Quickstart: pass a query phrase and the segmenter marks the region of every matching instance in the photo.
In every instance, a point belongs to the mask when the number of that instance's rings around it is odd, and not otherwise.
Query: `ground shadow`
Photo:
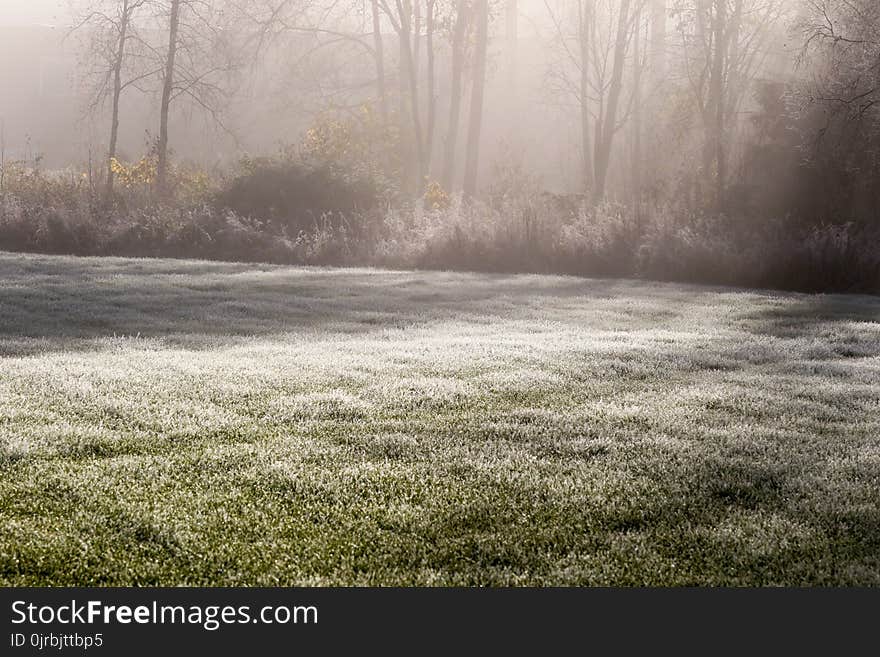
[[[217,339],[312,331],[364,332],[454,321],[490,322],[502,318],[583,322],[584,315],[571,312],[574,299],[579,310],[590,305],[577,301],[580,297],[594,302],[622,297],[643,305],[645,313],[669,313],[694,301],[694,295],[713,293],[711,288],[640,283],[636,281],[458,273],[309,268],[194,261],[64,257],[0,253],[0,355],[15,356],[61,350],[96,348],[95,339],[117,336],[174,339],[186,337],[187,346],[198,346],[199,335],[216,347]]]
[[[850,323],[875,323],[880,330],[880,297],[861,295],[815,295],[791,294],[785,295],[786,301],[784,305],[772,303],[765,304],[762,308],[742,317],[749,331],[755,334],[783,338],[794,338],[818,335],[832,326]]]

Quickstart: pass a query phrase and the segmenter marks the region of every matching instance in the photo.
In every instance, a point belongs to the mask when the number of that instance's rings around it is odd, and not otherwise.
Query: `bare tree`
[[[284,63],[282,91],[296,89],[295,97],[285,97],[285,105],[289,107],[294,100],[302,113],[334,111],[349,112],[364,105],[364,90],[373,88],[383,126],[387,126],[391,119],[390,106],[393,94],[390,87],[396,76],[386,57],[386,41],[382,29],[385,10],[381,0],[371,0],[369,5],[363,4],[363,12],[352,12],[350,6],[338,0],[315,2],[311,0],[233,0],[235,19],[243,33],[244,51],[253,52],[255,69],[269,61],[275,66],[281,59]],[[307,99],[315,101],[311,106]]]
[[[624,65],[632,30],[631,0],[621,0],[618,11],[616,33],[614,41],[612,70],[609,82],[607,105],[600,114],[596,127],[595,184],[595,198],[601,201],[605,194],[613,142],[616,134],[621,127],[618,123],[618,112],[623,86]]]
[[[371,13],[373,36],[374,58],[376,70],[377,84],[377,94],[379,99],[380,111],[383,126],[387,126],[389,122],[389,113],[386,83],[384,55],[384,48],[379,7],[379,0],[371,0]]]
[[[436,57],[434,39],[436,28],[436,18],[437,4],[436,0],[427,0],[426,7],[426,27],[427,81],[427,108],[426,112],[427,116],[424,148],[422,149],[424,163],[422,168],[426,176],[430,174],[433,156],[434,137],[436,126],[436,115],[437,101],[435,88],[436,84]]]
[[[171,0],[168,29],[168,46],[165,58],[165,66],[160,105],[160,125],[157,152],[157,171],[156,184],[160,196],[167,194],[168,144],[168,126],[170,106],[174,89],[174,83],[175,67],[178,45],[180,22],[181,0]]]
[[[802,87],[802,93],[810,103],[822,104],[828,114],[828,121],[823,129],[826,133],[837,123],[864,123],[880,121],[880,5],[869,0],[807,0],[804,12],[795,27],[803,39],[801,63],[812,64],[810,78]]]
[[[239,0],[239,13],[254,27],[261,44],[284,33],[308,35],[314,39],[314,45],[306,50],[309,55],[322,51],[325,67],[312,80],[323,105],[320,111],[347,111],[364,103],[364,88],[375,88],[383,127],[388,127],[392,119],[390,105],[395,94],[398,108],[396,114],[398,147],[400,152],[402,187],[419,194],[431,167],[436,129],[436,52],[434,40],[438,30],[438,0],[372,0],[361,22],[336,0],[312,5],[308,0]],[[375,78],[347,80],[330,94],[324,93],[330,85],[327,80],[338,75],[341,67],[335,56],[347,44],[367,52],[372,59]],[[386,60],[386,41],[382,25],[391,29],[398,54],[396,62]],[[304,58],[295,61],[292,65],[308,65]],[[389,91],[396,78],[397,94]]]
[[[591,143],[590,116],[589,100],[590,96],[590,52],[591,44],[590,35],[593,28],[594,8],[592,2],[578,2],[578,38],[580,59],[579,66],[579,78],[578,95],[581,125],[581,141],[583,164],[583,190],[585,194],[592,190],[594,178],[593,155]]]
[[[663,80],[666,72],[667,54],[667,0],[650,0],[650,41],[649,45],[650,51],[650,70],[655,81]]]
[[[472,197],[476,194],[479,163],[479,153],[482,130],[482,121],[485,86],[488,43],[488,0],[475,0],[476,30],[475,52],[473,82],[470,103],[470,113],[464,177],[463,192],[466,197]]]
[[[419,43],[419,33],[414,29],[415,14],[411,0],[395,0],[393,9],[385,0],[381,0],[391,23],[397,33],[400,43],[400,70],[402,101],[404,110],[400,115],[408,116],[411,123],[413,145],[416,170],[415,191],[420,194],[424,181],[425,174],[424,143],[422,121],[420,112],[418,74],[415,43]]]
[[[518,66],[519,17],[519,9],[518,0],[505,0],[505,80],[508,91],[513,97],[515,106],[517,98]]]
[[[650,0],[649,24],[649,36],[645,39],[646,53],[646,76],[639,75],[639,80],[642,84],[640,90],[641,102],[636,105],[637,111],[642,112],[641,107],[651,116],[652,130],[646,133],[640,131],[644,139],[646,152],[641,171],[643,175],[643,191],[650,189],[654,195],[658,194],[662,175],[661,157],[661,147],[669,127],[662,125],[665,112],[668,108],[667,95],[663,91],[669,89],[672,81],[668,79],[667,34],[667,0]]]
[[[593,0],[576,0],[573,4],[565,2],[554,4],[549,0],[544,2],[554,29],[553,42],[559,56],[551,68],[549,78],[552,89],[561,95],[573,98],[580,116],[583,192],[597,202],[606,196],[616,134],[627,124],[634,107],[634,85],[628,84],[626,62],[632,58],[633,35],[637,20],[648,0],[621,0],[617,2],[597,2]],[[637,64],[642,68],[645,62],[640,58]]]
[[[170,118],[172,105],[182,98],[192,106],[208,114],[215,123],[228,132],[220,111],[228,97],[233,75],[240,67],[243,54],[241,44],[236,42],[226,3],[221,0],[153,0],[156,5],[156,19],[162,27],[165,44],[150,47],[153,56],[161,66],[159,113],[160,117],[159,134],[156,144],[157,154],[156,189],[160,197],[170,192],[169,178]]]
[[[808,0],[795,27],[802,40],[802,48],[799,59],[802,75],[789,97],[802,141],[798,159],[816,174],[810,210],[823,219],[865,221],[876,224],[880,215],[880,165],[877,155],[880,150],[880,6],[872,0]]]
[[[784,8],[782,0],[677,0],[674,7],[683,54],[683,66],[704,134],[702,152],[702,196],[718,205],[722,204],[727,183],[728,145],[738,109],[766,55],[767,41]]]
[[[636,11],[635,28],[633,36],[632,86],[633,84],[632,153],[633,200],[639,217],[643,190],[643,145],[642,140],[643,134],[643,73],[647,64],[647,60],[643,58],[642,51],[644,42],[643,35],[642,7],[638,7]]]
[[[115,176],[113,163],[117,156],[120,121],[120,105],[123,92],[129,87],[142,82],[159,71],[149,65],[145,68],[133,65],[131,60],[142,53],[132,51],[132,44],[142,42],[135,19],[149,0],[119,0],[112,2],[105,0],[87,0],[78,6],[79,14],[71,33],[87,31],[86,44],[84,55],[90,75],[96,81],[89,104],[91,110],[95,110],[110,99],[110,130],[106,166],[106,192],[109,198],[113,191]]]
[[[466,57],[466,37],[470,20],[470,3],[466,0],[458,0],[456,4],[456,12],[451,44],[452,52],[449,115],[445,141],[443,170],[441,182],[444,188],[450,191],[453,187],[453,183],[461,108],[463,70]]]
[[[421,193],[431,165],[436,118],[436,105],[435,82],[436,71],[434,41],[436,30],[437,7],[436,0],[426,0],[424,25],[427,54],[426,79],[426,108],[423,122],[420,88],[421,68],[420,59],[423,20],[421,0],[378,0],[389,22],[397,35],[399,45],[400,121],[410,124],[408,129],[402,131],[404,137],[401,141],[403,162],[414,161],[416,179],[412,185],[417,194]]]

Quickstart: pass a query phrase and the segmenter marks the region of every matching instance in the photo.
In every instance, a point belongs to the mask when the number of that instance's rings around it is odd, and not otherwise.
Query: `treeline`
[[[137,183],[138,171],[119,171],[120,186],[128,190],[107,213],[99,192],[80,176],[15,171],[0,205],[0,245],[9,250],[86,255],[196,258],[286,264],[371,266],[628,277],[804,291],[880,293],[880,233],[872,223],[795,224],[786,218],[732,221],[725,214],[689,211],[680,205],[639,209],[610,201],[588,206],[581,197],[545,193],[518,169],[499,177],[483,200],[466,200],[460,195],[447,195],[439,185],[430,185],[420,203],[389,205],[386,193],[373,179],[353,177],[350,172],[282,158],[244,161],[234,174],[220,180],[203,179],[199,173],[174,169],[175,198],[162,202],[152,201],[147,182]]]
[[[107,112],[107,141],[98,158],[74,172],[45,172],[34,161],[0,163],[0,248],[68,253],[193,257],[327,264],[361,264],[629,276],[805,290],[880,291],[880,173],[879,169],[880,9],[868,0],[548,0],[528,22],[543,51],[540,80],[523,89],[523,10],[516,1],[456,0],[374,0],[359,7],[281,0],[84,0],[73,33],[81,37],[83,79],[90,81],[92,110]],[[174,152],[173,112],[200,110],[223,128],[225,103],[268,67],[296,86],[306,130],[275,156],[243,159],[234,171],[209,171]],[[509,122],[508,157],[485,163],[484,106],[489,83],[508,89],[502,101],[513,117],[528,113],[537,96],[554,105],[576,135],[568,144],[579,168],[575,184],[553,194],[520,148],[516,121]],[[122,99],[131,93],[154,99],[158,124],[142,158],[130,163],[117,158]]]

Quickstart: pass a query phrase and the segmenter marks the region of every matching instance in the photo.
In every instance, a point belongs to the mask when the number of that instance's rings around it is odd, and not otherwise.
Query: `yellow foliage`
[[[204,171],[200,169],[182,169],[172,168],[172,174],[178,196],[186,199],[190,201],[199,201],[205,199],[208,195],[212,188],[212,181],[209,175]]]
[[[115,158],[111,158],[110,165],[111,169],[119,184],[129,189],[138,188],[144,189],[152,185],[156,178],[157,160],[155,156],[147,155],[135,163],[127,164]],[[213,186],[210,176],[204,171],[200,169],[171,166],[169,170],[169,178],[177,195],[182,198],[193,201],[202,200],[207,196]]]
[[[153,157],[144,156],[138,162],[128,165],[115,158],[111,158],[110,165],[111,170],[118,181],[122,185],[129,188],[137,186],[149,186],[155,180],[157,163]]]
[[[435,181],[430,181],[427,185],[424,197],[426,204],[432,209],[439,210],[448,208],[451,200],[449,195],[439,182]]]
[[[338,119],[326,116],[320,119],[307,131],[303,140],[303,149],[306,156],[315,158],[323,161],[342,162],[347,160],[352,156],[357,154],[353,151],[359,150],[360,144],[356,144],[353,138],[353,131],[351,125]]]
[[[370,104],[363,104],[357,114],[341,116],[326,113],[319,116],[311,127],[305,132],[301,145],[301,152],[306,160],[323,164],[340,165],[354,172],[380,178],[397,179],[400,175],[399,147],[400,139],[393,119],[386,126]]]

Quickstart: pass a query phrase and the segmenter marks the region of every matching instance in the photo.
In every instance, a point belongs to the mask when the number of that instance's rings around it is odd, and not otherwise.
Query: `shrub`
[[[604,203],[590,208],[582,206],[571,221],[562,225],[556,240],[556,252],[559,271],[569,274],[599,276],[632,276],[636,270],[635,262],[642,233],[642,226],[635,215],[625,207],[618,204]]]
[[[242,216],[266,221],[276,230],[283,230],[293,235],[318,231],[323,223],[330,222],[338,227],[346,223],[351,230],[353,218],[364,216],[377,207],[379,201],[375,188],[368,180],[352,178],[330,168],[312,168],[290,160],[259,159],[243,161],[240,172],[217,195],[215,205],[222,210],[229,209]]]
[[[525,272],[642,278],[820,292],[880,292],[880,228],[852,223],[809,226],[787,217],[762,222],[742,217],[700,213],[669,207],[638,213],[623,205],[608,203],[589,208],[581,198],[539,192],[514,170],[500,176],[487,203],[465,201],[430,184],[422,202],[383,209],[369,186],[360,187],[334,170],[310,168],[287,160],[250,161],[209,203],[199,199],[214,183],[194,175],[193,191],[158,203],[137,184],[131,189],[121,182],[112,203],[102,202],[90,177],[70,171],[49,173],[15,164],[7,165],[0,202],[0,249],[65,254],[175,257],[270,262],[282,264],[360,265],[501,272]]]
[[[635,270],[640,277],[661,280],[684,281],[695,281],[718,284],[733,284],[744,275],[749,275],[750,268],[746,263],[749,259],[748,249],[739,247],[729,226],[729,218],[719,215],[709,215],[663,210],[651,215],[635,256]]]
[[[822,225],[808,229],[793,237],[787,238],[777,235],[777,239],[766,244],[759,259],[762,272],[761,285],[811,292],[834,291],[875,293],[880,292],[880,230],[852,223],[837,225]]]
[[[405,187],[414,182],[411,178],[411,171],[403,165],[401,158],[401,137],[398,126],[399,122],[392,109],[389,121],[385,122],[371,104],[363,104],[356,113],[340,115],[332,112],[320,114],[306,132],[299,148],[303,162],[315,169],[331,169],[358,180],[370,180],[375,192],[387,202],[400,201],[401,184]]]

